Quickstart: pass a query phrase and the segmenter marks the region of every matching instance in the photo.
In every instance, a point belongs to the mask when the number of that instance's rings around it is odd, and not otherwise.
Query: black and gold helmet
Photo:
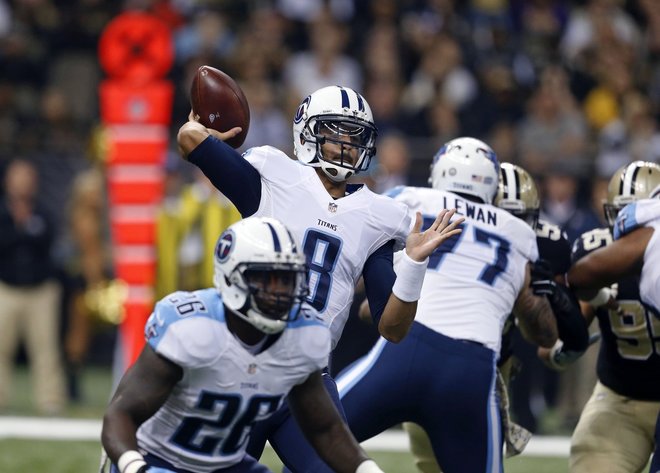
[[[652,162],[639,161],[635,161],[622,167],[616,171],[610,180],[608,185],[607,200],[604,204],[604,213],[610,228],[613,228],[619,211],[628,204],[640,199],[655,197],[660,191],[660,165]]]
[[[499,207],[508,211],[519,218],[525,220],[534,230],[538,221],[540,203],[538,190],[533,178],[529,173],[520,166],[510,163],[501,163],[500,168],[500,178],[497,193],[494,204]]]

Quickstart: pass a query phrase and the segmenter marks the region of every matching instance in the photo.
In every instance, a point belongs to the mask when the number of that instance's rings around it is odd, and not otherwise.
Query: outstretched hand
[[[457,210],[455,209],[448,210],[444,208],[438,215],[432,225],[425,232],[420,232],[423,220],[420,212],[416,212],[416,218],[414,228],[408,236],[406,242],[406,252],[409,257],[414,260],[420,262],[424,261],[437,248],[446,240],[452,236],[460,234],[463,231],[457,227],[465,221],[464,217],[457,218],[453,222],[449,223]]]

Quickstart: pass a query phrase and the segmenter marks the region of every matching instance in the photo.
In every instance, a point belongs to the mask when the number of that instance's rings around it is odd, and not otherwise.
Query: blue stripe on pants
[[[340,396],[349,425],[358,441],[364,441],[401,422],[412,421],[422,426],[429,435],[437,458],[445,473],[502,472],[502,440],[499,413],[495,391],[496,356],[493,351],[473,342],[452,339],[415,322],[404,340],[397,344],[381,341],[362,359],[356,362],[339,375]]]

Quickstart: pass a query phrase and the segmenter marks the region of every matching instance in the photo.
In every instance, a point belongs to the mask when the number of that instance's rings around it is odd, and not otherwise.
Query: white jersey
[[[427,188],[404,187],[395,189],[389,194],[409,206],[412,211],[420,211],[424,217],[424,228],[428,227],[442,209],[457,208],[457,214],[466,218],[461,234],[446,241],[431,255],[425,277],[415,320],[436,331],[452,338],[472,340],[483,344],[499,354],[502,328],[524,284],[526,264],[538,260],[538,251],[535,233],[524,221],[493,205],[476,203],[450,192]]]
[[[222,300],[214,288],[191,292],[176,292],[158,302],[144,329],[148,344],[159,354],[183,368],[183,376],[163,406],[139,428],[137,435],[139,447],[184,470],[207,473],[236,464],[243,459],[252,422],[269,417],[280,405],[292,387],[305,381],[311,373],[326,366],[330,348],[330,333],[325,323],[315,311],[301,313],[295,321],[289,323],[279,339],[260,353],[253,355],[227,328]]]
[[[310,294],[307,301],[329,321],[332,338],[332,347],[336,346],[346,322],[353,299],[355,287],[362,273],[365,262],[372,253],[388,241],[394,240],[403,245],[414,223],[404,206],[387,197],[376,194],[364,186],[340,199],[333,199],[325,189],[314,168],[293,160],[276,148],[266,146],[249,149],[244,156],[261,175],[262,191],[260,206],[254,215],[272,217],[282,221],[302,245],[310,270]]]
[[[618,239],[636,229],[642,227],[650,227],[654,229],[654,233],[648,243],[644,253],[644,259],[639,286],[640,298],[643,303],[651,307],[660,317],[660,231],[660,199],[642,199],[626,206],[619,212],[614,229],[614,238]]]

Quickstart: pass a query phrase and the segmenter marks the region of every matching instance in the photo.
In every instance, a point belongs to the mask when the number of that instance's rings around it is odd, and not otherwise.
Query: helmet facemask
[[[618,214],[624,207],[630,203],[634,202],[636,199],[632,197],[628,196],[627,198],[619,199],[615,199],[615,203],[605,202],[603,205],[604,214],[609,228],[613,230]],[[617,197],[623,197],[622,195]]]
[[[303,99],[293,119],[293,135],[294,153],[300,163],[322,169],[325,175],[334,182],[343,182],[358,173],[368,169],[370,162],[376,151],[375,144],[377,130],[369,104],[359,93],[349,87],[329,86],[319,89]]]
[[[326,175],[335,182],[345,181],[353,175],[368,169],[370,162],[376,151],[375,142],[377,131],[374,125],[358,118],[351,118],[341,115],[325,115],[310,118],[305,125],[303,132],[304,139],[316,144],[316,159]]]
[[[283,267],[278,269],[259,267],[262,265],[250,265],[242,271],[252,302],[251,306],[265,316],[277,320],[294,320],[289,318],[293,308],[300,305],[307,293],[306,277],[307,271],[305,266],[295,267],[297,266]],[[297,316],[297,310],[293,317]]]
[[[265,333],[270,334],[277,333],[284,329],[287,323],[296,319],[300,311],[300,307],[308,292],[307,285],[307,266],[303,264],[278,263],[274,264],[262,263],[242,263],[237,266],[229,278],[229,283],[245,294],[243,307],[235,309],[230,307],[234,313]]]

